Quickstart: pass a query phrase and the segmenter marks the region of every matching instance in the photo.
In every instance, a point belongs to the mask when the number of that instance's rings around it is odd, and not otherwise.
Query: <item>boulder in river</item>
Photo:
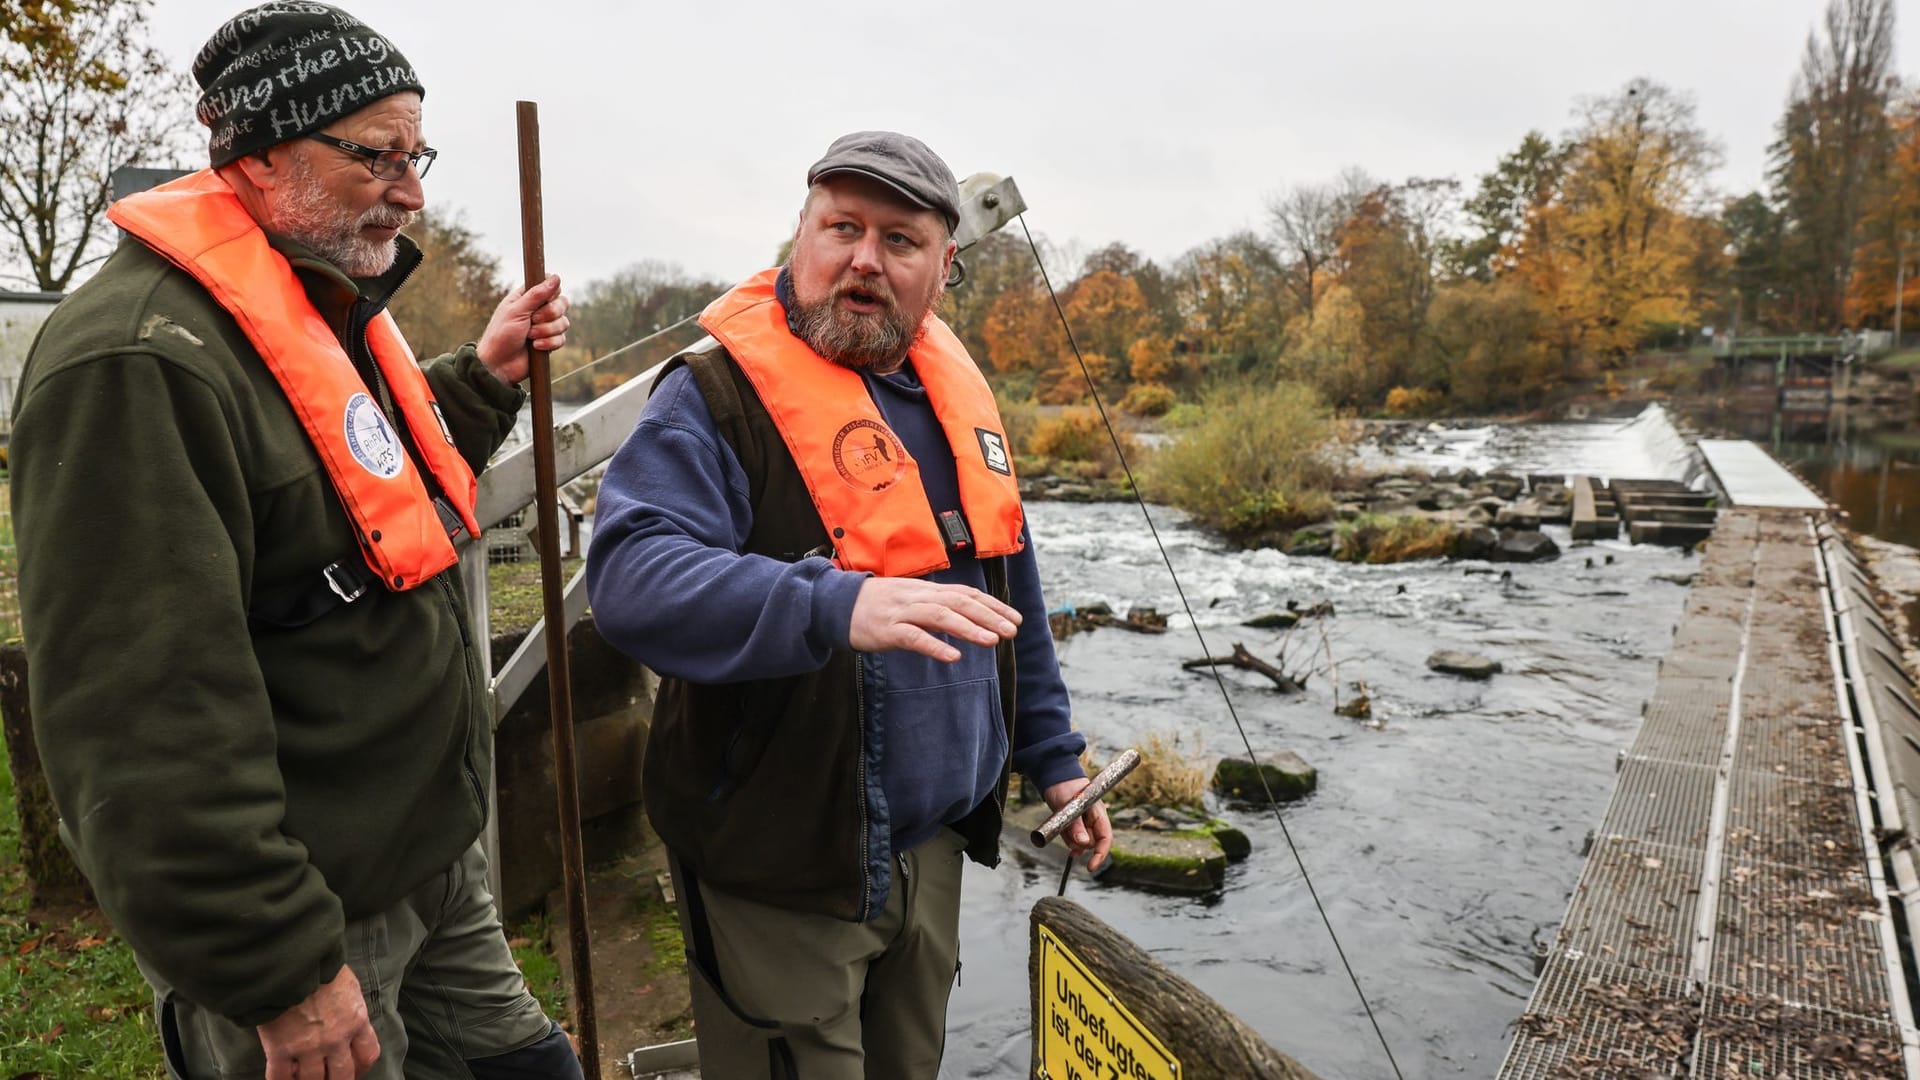
[[[1510,501],[1518,497],[1525,487],[1525,482],[1521,477],[1504,474],[1490,474],[1483,480],[1494,494],[1503,500]]]
[[[1259,615],[1243,622],[1242,626],[1264,629],[1289,629],[1298,623],[1301,617],[1299,613],[1290,611],[1282,611]]]
[[[1212,790],[1229,799],[1243,802],[1264,803],[1267,797],[1262,785],[1262,776],[1276,799],[1290,801],[1306,796],[1317,788],[1317,771],[1294,751],[1278,751],[1257,754],[1253,761],[1242,758],[1225,758],[1218,763],[1212,781]]]
[[[1495,558],[1500,542],[1499,534],[1491,528],[1481,525],[1462,529],[1458,534],[1456,556],[1465,559],[1491,559]]]
[[[1216,819],[1208,823],[1205,830],[1219,847],[1229,863],[1239,863],[1251,855],[1251,842],[1248,836],[1242,831]]]
[[[1432,654],[1426,661],[1427,667],[1433,671],[1480,680],[1487,680],[1504,669],[1498,661],[1458,651],[1442,650]]]
[[[1494,525],[1500,528],[1511,528],[1528,531],[1537,531],[1541,521],[1541,513],[1539,505],[1530,500],[1521,500],[1501,509],[1495,514]]]
[[[1099,878],[1105,883],[1176,895],[1202,896],[1219,891],[1223,887],[1228,857],[1213,836],[1147,832],[1130,832],[1116,840],[1109,854],[1111,866]]]
[[[1557,558],[1561,553],[1556,543],[1552,539],[1537,531],[1526,530],[1502,531],[1499,545],[1492,557],[1493,561],[1508,562],[1534,562]]]
[[[1285,553],[1291,556],[1327,556],[1333,554],[1334,536],[1338,526],[1333,522],[1323,522],[1306,526],[1294,532],[1286,544]],[[1360,512],[1356,508],[1355,517]]]

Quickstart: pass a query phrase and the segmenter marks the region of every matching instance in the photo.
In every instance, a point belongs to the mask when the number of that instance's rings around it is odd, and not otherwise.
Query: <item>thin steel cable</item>
[[[617,358],[637,348],[683,327],[699,318],[699,313],[695,313],[619,348],[580,367],[574,369],[555,379],[556,384],[575,377]]]
[[[1094,379],[1085,362],[1023,214],[1018,218],[1061,324],[1131,488],[1205,657],[1213,655],[1184,591],[1103,402]],[[1389,1043],[1339,939],[1297,847],[1292,838],[1280,806],[1262,770],[1254,770],[1305,885],[1396,1078],[1405,1080]],[[1208,665],[1249,758],[1256,761],[1254,751],[1217,664]]]

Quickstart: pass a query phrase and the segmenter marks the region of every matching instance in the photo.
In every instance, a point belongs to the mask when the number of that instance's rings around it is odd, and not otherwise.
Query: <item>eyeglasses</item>
[[[385,181],[397,181],[403,178],[408,166],[412,165],[418,177],[424,178],[437,156],[437,150],[430,148],[416,153],[398,149],[377,149],[320,133],[309,133],[306,138],[332,146],[364,159],[371,174],[378,179]]]

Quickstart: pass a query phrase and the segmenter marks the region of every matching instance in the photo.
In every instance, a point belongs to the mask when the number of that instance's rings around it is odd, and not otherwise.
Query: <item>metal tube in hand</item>
[[[1085,813],[1088,807],[1107,793],[1140,764],[1141,754],[1137,749],[1129,748],[1097,774],[1091,781],[1073,800],[1063,807],[1031,834],[1031,840],[1036,847],[1043,847],[1063,831],[1066,827]]]

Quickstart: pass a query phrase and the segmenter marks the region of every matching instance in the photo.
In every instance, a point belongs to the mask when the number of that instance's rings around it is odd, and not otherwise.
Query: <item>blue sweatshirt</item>
[[[589,590],[598,629],[609,642],[665,675],[704,684],[782,677],[819,670],[835,649],[847,649],[853,600],[868,574],[840,570],[822,556],[791,562],[741,552],[752,525],[747,477],[728,444],[719,436],[698,386],[683,368],[660,382],[633,433],[611,461],[600,489],[587,565]],[[1007,753],[993,649],[948,639],[963,655],[950,665],[907,651],[862,654],[867,702],[869,775],[880,779],[868,796],[875,852],[912,848],[992,795]],[[1078,761],[1085,740],[1070,728],[1068,695],[1058,669],[1030,537],[1008,563],[1011,602],[1024,616],[1014,643],[1018,682],[1013,767],[1041,787],[1084,775]],[[915,460],[933,513],[961,508],[954,455],[911,365],[889,376],[864,376],[872,400]],[[963,558],[928,579],[985,588],[982,563]]]

